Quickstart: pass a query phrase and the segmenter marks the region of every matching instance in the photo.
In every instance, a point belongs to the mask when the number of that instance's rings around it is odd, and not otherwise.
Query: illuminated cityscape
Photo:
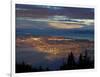
[[[90,49],[94,47],[94,43],[90,41],[84,41],[86,40],[82,41],[79,41],[81,40],[77,41],[72,39],[66,39],[63,37],[52,36],[50,37],[51,36],[45,37],[41,37],[43,36],[36,37],[32,36],[30,37],[23,39],[25,38],[17,38],[16,42],[17,46],[24,45],[22,44],[26,45],[25,44],[30,46],[34,48],[32,49],[35,49],[40,52],[43,52],[48,53],[53,55],[57,55],[63,53],[68,53],[72,52],[76,54],[77,54],[81,53],[82,49],[84,51],[86,49]]]

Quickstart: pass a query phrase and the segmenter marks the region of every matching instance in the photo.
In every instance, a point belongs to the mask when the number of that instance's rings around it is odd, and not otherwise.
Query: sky
[[[52,28],[65,29],[80,28],[84,26],[82,26],[83,24],[86,25],[93,25],[94,13],[94,9],[92,8],[84,8],[68,7],[64,7],[52,6],[36,5],[30,5],[20,4],[16,4],[16,15],[17,25],[18,23],[17,28],[31,28],[31,26],[35,26],[32,28],[36,27],[35,28],[37,27],[34,25],[38,25],[40,27],[38,28],[42,27],[42,21],[44,24],[45,25],[47,26],[44,26],[44,28]],[[67,24],[69,23],[75,23],[73,24]],[[21,20],[22,22],[22,23],[20,22]],[[48,24],[45,24],[46,22]],[[80,23],[81,25],[79,25]],[[27,26],[28,25],[30,26]]]
[[[89,38],[87,37],[91,38],[95,38],[93,37],[94,33],[94,9],[92,8],[86,8],[66,7],[52,6],[36,5],[30,5],[20,4],[16,4],[16,31],[17,35],[29,34],[36,35],[52,35],[56,36],[54,35],[60,36],[77,37],[81,38],[79,37]]]
[[[74,7],[66,7],[52,6],[38,5],[32,5],[20,4],[16,4],[16,15],[19,16],[23,16],[28,17],[26,16],[31,17],[45,17],[59,15],[67,16],[68,18],[72,18],[87,19],[94,19],[94,9],[92,8],[82,8],[76,7],[78,8]]]

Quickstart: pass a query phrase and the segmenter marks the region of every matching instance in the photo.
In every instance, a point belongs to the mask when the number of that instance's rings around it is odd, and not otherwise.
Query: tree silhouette
[[[67,64],[70,65],[75,65],[75,62],[73,53],[71,52],[68,56]]]
[[[89,56],[88,58],[88,54],[87,51],[88,53],[87,49],[84,54],[85,55],[80,54],[78,64],[78,68],[83,69],[90,68],[94,68],[94,61],[90,60]]]
[[[69,53],[67,61],[67,64],[66,62],[64,63],[63,64],[63,65],[59,68],[64,70],[75,69],[76,67],[76,63],[74,59],[75,59],[73,53],[71,53],[73,52]]]
[[[94,60],[91,60],[89,57],[87,52],[89,51],[85,50],[84,55],[81,53],[77,62],[76,64],[75,59],[75,58],[72,52],[68,55],[67,64],[65,61],[61,67],[60,65],[60,70],[70,70],[74,69],[72,70],[77,69],[89,69],[94,68]]]
[[[46,70],[47,71],[51,70],[47,67]]]

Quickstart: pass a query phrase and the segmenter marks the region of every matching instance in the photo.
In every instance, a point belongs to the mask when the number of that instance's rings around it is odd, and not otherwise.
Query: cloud
[[[84,27],[84,26],[76,24],[70,24],[58,22],[49,22],[48,24],[52,27],[58,29],[71,29],[80,28]]]

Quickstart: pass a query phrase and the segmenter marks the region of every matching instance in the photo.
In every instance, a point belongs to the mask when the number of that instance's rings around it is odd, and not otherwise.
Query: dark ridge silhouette
[[[63,62],[63,63],[59,68],[59,70],[69,70],[82,69],[90,69],[94,68],[94,60],[91,60],[88,55],[87,50],[86,50],[84,54],[81,53],[77,62],[75,62],[75,58],[72,52],[70,53],[69,54],[67,60]],[[20,73],[31,72],[35,72],[48,71],[52,71],[54,70],[50,70],[48,67],[44,68],[41,66],[40,66],[36,68],[37,67],[32,67],[32,65],[26,64],[24,62],[20,64],[19,65],[16,61],[16,71],[15,69],[16,73]],[[55,70],[56,70],[56,69],[55,68]]]
[[[48,66],[47,68],[43,68],[42,66],[38,67],[40,68],[32,67],[32,65],[25,64],[24,62],[21,64],[17,64],[16,62],[16,73],[20,73],[31,72],[38,72],[45,71],[49,71],[49,70]]]
[[[24,62],[21,64],[17,64],[16,62],[16,73],[27,72],[32,72],[33,70],[31,65],[25,64]]]

